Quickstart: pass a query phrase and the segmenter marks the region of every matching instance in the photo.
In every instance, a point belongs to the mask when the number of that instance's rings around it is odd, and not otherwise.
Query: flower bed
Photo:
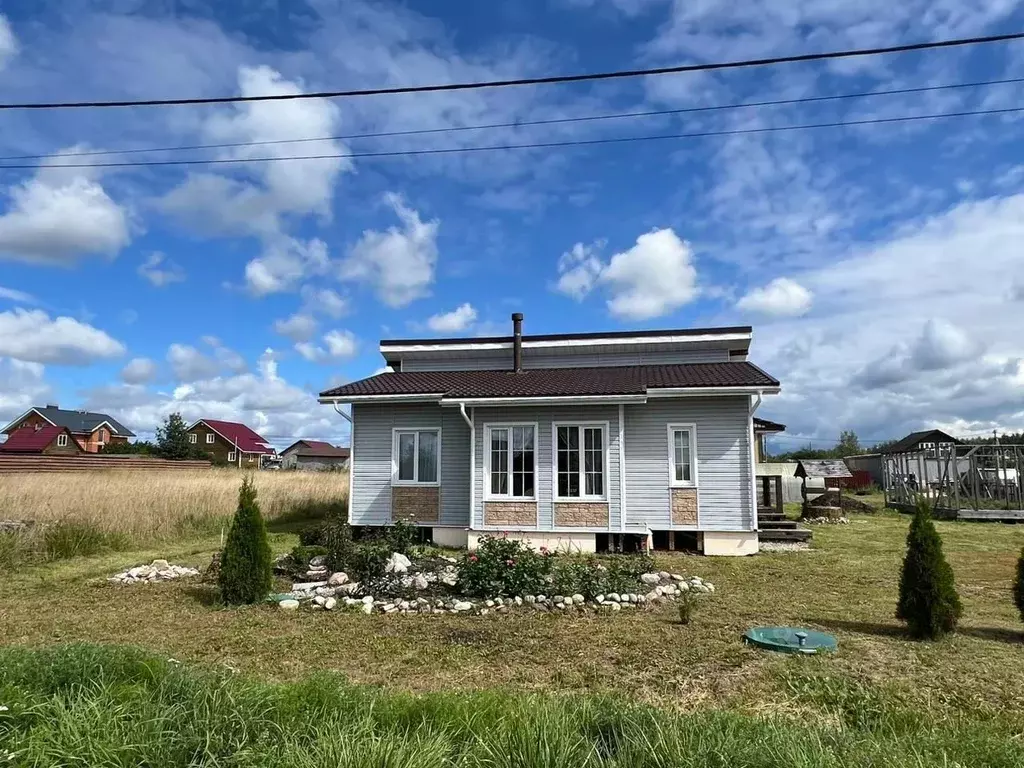
[[[282,609],[295,610],[305,604],[312,610],[346,609],[365,613],[410,614],[504,613],[516,609],[544,612],[611,612],[642,609],[687,595],[713,594],[714,585],[699,578],[653,570],[653,561],[647,556],[619,556],[603,560],[533,551],[519,541],[501,538],[484,538],[476,552],[466,554],[461,561],[442,555],[409,556],[395,551],[385,561],[381,572],[361,581],[352,580],[345,571],[330,573],[323,555],[312,557],[304,574],[309,580],[294,583],[291,592],[275,597]]]

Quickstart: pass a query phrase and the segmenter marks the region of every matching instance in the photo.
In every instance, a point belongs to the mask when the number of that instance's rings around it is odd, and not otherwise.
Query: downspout
[[[618,432],[619,454],[619,472],[620,494],[619,504],[620,508],[620,532],[626,533],[627,511],[627,506],[625,438],[625,421],[624,405],[620,403],[618,406]]]
[[[753,416],[756,411],[760,406],[763,400],[763,393],[759,390],[755,396],[752,396],[748,411],[749,447],[749,456],[751,476],[751,506],[752,508],[751,531],[756,531],[758,527],[757,508],[757,494],[756,461],[754,441]]]
[[[353,519],[352,509],[354,471],[355,466],[354,462],[355,458],[354,443],[354,422],[352,416],[340,409],[337,401],[333,401],[332,405],[336,413],[349,422],[350,426],[350,450],[348,467],[349,473],[349,489],[348,487],[347,518],[350,525]]]
[[[460,413],[470,429],[470,470],[469,474],[470,478],[470,494],[469,498],[470,506],[470,529],[474,529],[475,505],[475,418],[472,418],[467,414],[465,402],[460,402],[459,407]]]

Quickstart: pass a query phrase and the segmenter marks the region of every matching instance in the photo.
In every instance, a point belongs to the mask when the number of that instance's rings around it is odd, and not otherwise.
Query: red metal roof
[[[66,427],[58,426],[47,426],[39,429],[25,428],[16,429],[11,431],[6,442],[0,444],[0,452],[17,453],[40,453],[56,440],[57,436],[67,432],[69,444],[74,443],[74,439]]]
[[[199,420],[205,424],[232,444],[237,446],[242,453],[274,454],[275,450],[264,438],[244,424],[226,421],[206,419]]]
[[[585,396],[645,394],[649,388],[744,387],[777,387],[779,382],[756,366],[748,362],[690,363],[686,364],[576,368],[530,369],[518,373],[511,371],[440,371],[384,373],[322,392],[320,397],[336,397],[370,395],[434,394],[452,398],[507,398],[554,396]]]

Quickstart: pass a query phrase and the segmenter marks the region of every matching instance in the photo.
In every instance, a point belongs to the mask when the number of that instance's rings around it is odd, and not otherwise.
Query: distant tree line
[[[156,442],[143,441],[116,443],[108,443],[100,451],[105,454],[134,455],[144,455],[173,460],[210,460],[209,454],[197,445],[190,442],[185,422],[179,413],[173,413],[166,417],[162,425],[156,429]]]
[[[839,459],[859,454],[880,452],[896,442],[895,440],[882,441],[871,445],[862,445],[856,433],[852,430],[843,430],[835,446],[828,448],[816,448],[810,445],[787,452],[771,455],[770,460],[782,462],[803,459]]]

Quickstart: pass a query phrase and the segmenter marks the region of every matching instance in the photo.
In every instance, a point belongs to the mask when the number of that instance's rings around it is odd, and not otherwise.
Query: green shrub
[[[250,477],[245,477],[240,490],[238,507],[230,529],[221,559],[219,581],[222,599],[229,604],[251,604],[263,600],[270,590],[272,583],[271,553],[267,538],[266,527],[256,500],[257,492]]]
[[[326,549],[326,563],[331,572],[344,571],[350,567],[355,547],[353,542],[351,528],[345,518],[336,513],[329,516],[320,527],[319,544]]]
[[[641,574],[658,570],[652,558],[646,554],[636,554],[634,555],[621,555],[610,559],[608,566],[610,586],[612,591],[620,592],[624,591],[635,592],[641,583],[640,578]]]
[[[514,596],[549,592],[548,578],[552,568],[552,557],[546,552],[536,552],[521,541],[507,538],[482,537],[476,551],[465,555],[461,565],[459,583],[465,595],[481,597]]]
[[[396,552],[407,556],[411,555],[414,543],[417,537],[417,528],[407,521],[399,519],[385,529],[384,534],[384,543],[390,548],[391,552]]]
[[[606,594],[616,590],[612,588],[609,569],[595,558],[558,557],[553,560],[551,589],[552,594],[572,595],[578,593],[591,600],[599,594]]]
[[[326,547],[313,545],[309,546],[300,545],[293,548],[290,553],[290,557],[295,565],[304,568],[308,567],[312,558],[327,555],[327,551]]]
[[[901,573],[896,617],[906,622],[910,636],[919,639],[936,639],[954,630],[963,610],[955,588],[953,571],[944,557],[941,540],[931,519],[930,508],[923,498],[918,503],[907,537],[907,550]]]
[[[353,546],[344,567],[351,580],[362,582],[367,585],[371,585],[385,575],[385,566],[392,553],[391,549],[385,542],[378,540],[370,540],[370,541]]]
[[[324,525],[321,523],[306,527],[299,531],[299,541],[302,546],[323,546]]]
[[[1016,575],[1013,587],[1013,594],[1015,603],[1023,621],[1024,619],[1024,548],[1022,548],[1017,564]]]

